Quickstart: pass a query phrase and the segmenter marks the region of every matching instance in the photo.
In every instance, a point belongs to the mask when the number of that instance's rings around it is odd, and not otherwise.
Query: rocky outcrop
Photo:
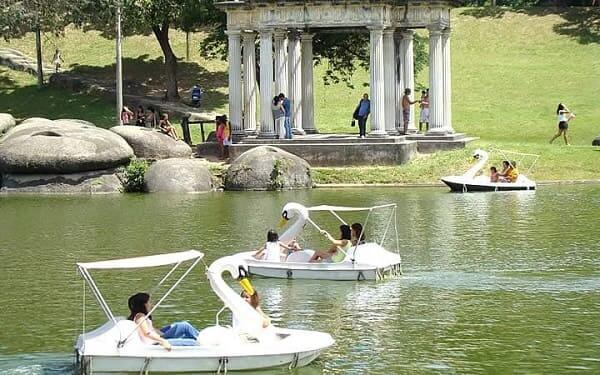
[[[64,174],[103,170],[117,167],[126,164],[133,156],[133,150],[124,139],[114,133],[107,130],[76,121],[63,120],[55,121],[39,118],[32,118],[9,130],[0,142],[0,172],[16,174]]]
[[[293,189],[312,188],[312,180],[310,170],[310,165],[304,160],[292,154],[272,146],[260,146],[247,151],[234,160],[225,175],[225,190],[270,190]]]
[[[600,135],[599,135],[593,140],[592,145],[595,146],[600,146]]]
[[[0,136],[1,136],[10,129],[14,127],[16,125],[16,121],[12,115],[4,113],[0,113]]]
[[[147,128],[136,126],[116,126],[109,129],[120,136],[133,148],[135,155],[139,158],[158,159],[181,158],[187,158],[191,157],[192,151],[191,147],[182,141],[177,141],[162,132]]]
[[[212,174],[201,160],[195,159],[168,159],[158,161],[150,166],[145,175],[146,185],[147,192],[162,192],[185,193],[205,192],[213,190]]]
[[[13,192],[26,193],[119,193],[122,189],[122,185],[120,180],[114,170],[105,170],[101,171],[97,171],[67,174],[2,174],[0,192],[8,193]]]

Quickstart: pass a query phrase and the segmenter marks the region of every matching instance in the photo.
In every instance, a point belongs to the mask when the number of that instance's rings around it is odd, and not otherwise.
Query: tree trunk
[[[36,50],[37,72],[37,82],[38,88],[42,88],[44,83],[44,76],[43,67],[42,54],[41,35],[41,31],[39,27],[35,29],[36,41]]]
[[[169,29],[169,25],[166,21],[160,26],[153,26],[152,29],[159,43],[165,59],[165,69],[167,82],[166,83],[166,89],[167,89],[165,98],[168,100],[174,100],[179,99],[177,76],[177,59],[171,47],[168,35]]]
[[[492,1],[492,7],[496,7],[496,0],[492,0],[491,3]]]
[[[188,31],[186,31],[186,61],[190,61],[190,34],[192,34]]]

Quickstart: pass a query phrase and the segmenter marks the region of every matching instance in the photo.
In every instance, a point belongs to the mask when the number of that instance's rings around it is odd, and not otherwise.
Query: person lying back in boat
[[[173,346],[194,346],[199,344],[197,340],[199,331],[186,321],[179,321],[163,327],[157,331],[153,326],[152,317],[147,314],[152,308],[150,300],[150,294],[141,292],[131,296],[128,301],[130,312],[128,319],[134,321],[138,326],[137,330],[142,341],[149,344],[158,344],[170,351]]]
[[[504,161],[503,162],[503,171],[499,173],[499,181],[502,182],[516,182],[516,181],[518,177],[519,173],[516,167],[516,162],[514,161],[508,162],[510,161],[506,160]]]
[[[262,324],[263,328],[268,327],[271,323],[270,318],[264,313],[260,307],[260,300],[257,291],[253,289],[253,294],[250,295],[247,291],[243,290],[240,295],[245,301],[249,304],[261,315],[262,319]]]
[[[499,181],[499,174],[495,166],[492,166],[490,169],[490,182],[494,183]]]
[[[360,245],[365,244],[366,240],[362,225],[359,223],[353,223],[351,226],[351,240],[352,246]]]
[[[329,260],[332,262],[341,262],[345,257],[347,251],[352,247],[351,234],[351,230],[350,226],[343,224],[345,225],[340,225],[340,239],[335,239],[328,233],[324,230],[321,230],[321,234],[326,235],[332,245],[327,251],[316,251],[308,262],[320,262],[324,260]]]
[[[279,240],[278,233],[273,230],[269,230],[267,234],[267,241],[263,247],[257,250],[253,256],[254,258],[259,259],[270,261],[285,261],[289,253],[300,249],[300,247],[295,240],[290,241],[290,243],[284,243]]]

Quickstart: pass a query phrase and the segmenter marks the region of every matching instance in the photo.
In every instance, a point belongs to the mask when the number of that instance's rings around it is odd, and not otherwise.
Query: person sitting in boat
[[[197,340],[199,331],[186,321],[179,321],[163,327],[159,330],[153,329],[152,317],[147,314],[152,308],[149,294],[141,292],[130,297],[128,301],[130,312],[128,319],[134,321],[138,326],[137,330],[143,342],[151,344],[158,344],[170,351],[173,346],[194,346],[199,344]]]
[[[267,234],[267,241],[261,249],[257,250],[253,257],[259,259],[270,261],[281,262],[285,261],[289,253],[300,249],[299,245],[294,240],[287,244],[279,241],[278,233],[273,230],[269,230]]]
[[[503,160],[503,170],[499,175],[499,181],[502,182],[516,182],[516,181],[518,177],[519,173],[516,167],[516,162],[512,161],[505,160],[504,162]]]
[[[490,182],[495,183],[499,181],[499,172],[498,174],[497,169],[495,166],[491,166],[493,167],[490,167]]]
[[[329,260],[332,262],[340,262],[344,260],[346,253],[352,246],[351,235],[351,227],[345,224],[340,226],[340,239],[335,239],[326,231],[322,229],[321,233],[327,236],[332,245],[327,251],[316,251],[308,262],[319,262],[325,260]]]
[[[270,318],[264,313],[260,307],[260,301],[259,296],[255,288],[250,295],[245,289],[241,292],[240,296],[249,304],[261,315],[262,319],[262,324],[263,328],[268,327],[271,323]]]
[[[359,223],[353,223],[351,226],[351,240],[352,246],[360,245],[365,244],[366,240],[362,225]]]

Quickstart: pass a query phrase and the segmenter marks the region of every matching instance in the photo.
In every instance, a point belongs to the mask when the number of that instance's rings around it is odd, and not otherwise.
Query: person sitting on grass
[[[332,245],[327,251],[316,251],[308,262],[320,262],[325,260],[329,260],[335,263],[343,261],[347,252],[352,247],[351,234],[351,227],[345,224],[340,226],[340,239],[334,239],[326,230],[321,230],[321,234],[325,234]]]
[[[493,165],[490,169],[490,182],[495,183],[499,181],[499,173],[497,172],[497,168],[494,166]]]
[[[168,114],[164,113],[161,117],[159,124],[159,128],[161,132],[172,137],[173,139],[178,140],[178,136],[175,129],[170,122],[168,116]]]

